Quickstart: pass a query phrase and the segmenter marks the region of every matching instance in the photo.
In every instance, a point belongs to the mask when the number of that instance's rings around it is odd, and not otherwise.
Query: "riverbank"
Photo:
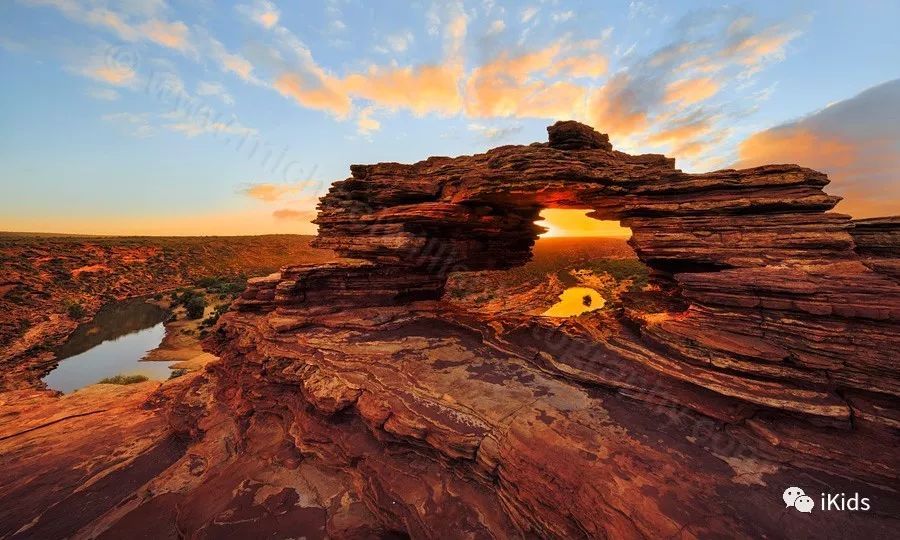
[[[267,274],[290,262],[323,262],[334,257],[330,252],[309,247],[310,236],[276,235],[245,237],[110,237],[38,235],[0,233],[0,341],[0,392],[16,389],[41,387],[40,380],[55,363],[54,352],[80,324],[90,321],[103,305],[130,298],[168,294],[177,289],[214,276],[249,277]]]

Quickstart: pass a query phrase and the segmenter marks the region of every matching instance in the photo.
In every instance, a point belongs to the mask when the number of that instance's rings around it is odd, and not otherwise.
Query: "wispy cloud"
[[[279,9],[271,2],[267,0],[258,0],[253,3],[248,5],[239,5],[237,9],[246,16],[256,23],[269,30],[279,23],[281,14]]]
[[[155,16],[165,4],[161,2],[151,2],[144,6],[134,2],[120,3],[115,9],[98,5],[86,0],[24,0],[28,5],[53,7],[72,20],[94,27],[106,29],[117,35],[121,40],[133,42],[144,40],[151,41],[163,46],[185,52],[191,49],[188,27],[182,21],[172,21]]]
[[[383,52],[388,52],[388,50],[395,52],[404,52],[414,40],[414,35],[409,30],[397,33],[386,36],[385,41],[386,45],[380,48]]]
[[[233,97],[228,92],[222,84],[205,81],[201,81],[197,87],[196,94],[202,96],[215,96],[222,100],[222,102],[228,105],[233,105],[235,102]]]
[[[180,110],[172,112],[163,114],[161,118],[167,121],[161,127],[183,134],[188,137],[195,137],[202,134],[231,135],[245,136],[258,134],[258,130],[244,126],[234,117],[218,120],[211,112],[207,113],[203,111],[193,114]]]
[[[99,50],[89,57],[82,61],[81,65],[72,66],[69,70],[99,82],[119,87],[134,87],[138,81],[139,77],[135,69],[126,63],[120,63],[111,61],[105,50]]]
[[[129,134],[136,137],[143,138],[153,135],[156,131],[150,122],[150,113],[137,113],[120,112],[116,113],[107,114],[102,117],[103,120],[114,124],[123,129]]]
[[[495,142],[506,139],[510,136],[521,131],[523,126],[519,124],[504,126],[491,126],[480,123],[471,123],[467,125],[467,130],[477,133],[489,141]]]
[[[241,189],[241,193],[249,197],[266,202],[274,202],[280,200],[289,195],[297,193],[303,189],[303,185],[293,184],[257,183],[252,183]]]
[[[764,98],[746,90],[747,99],[723,105],[721,94],[751,88],[757,72],[784,57],[805,23],[801,20],[766,24],[739,8],[696,9],[669,24],[650,2],[631,2],[628,13],[635,18],[653,18],[656,24],[668,24],[669,40],[653,51],[637,52],[637,44],[611,43],[613,28],[597,28],[593,35],[557,32],[552,41],[540,38],[542,17],[548,25],[576,20],[576,11],[556,8],[551,13],[547,4],[520,6],[508,15],[501,5],[487,4],[471,9],[458,2],[432,3],[425,13],[424,33],[402,28],[372,37],[374,47],[399,58],[373,63],[362,59],[338,64],[323,63],[300,37],[284,25],[279,8],[270,0],[251,0],[232,11],[259,28],[252,46],[232,51],[201,25],[189,26],[170,17],[173,12],[161,0],[142,11],[125,4],[107,6],[88,0],[22,0],[30,4],[52,6],[66,16],[88,26],[105,29],[130,42],[147,42],[177,52],[199,63],[211,62],[225,74],[276,92],[305,108],[323,111],[338,120],[352,122],[357,132],[366,136],[380,130],[386,117],[401,110],[417,115],[461,116],[470,120],[471,131],[489,139],[501,132],[490,120],[505,118],[571,118],[584,121],[611,135],[615,146],[627,150],[679,151],[695,162],[705,161],[730,132],[730,124]],[[134,88],[142,78],[133,66],[89,60],[72,69],[79,74],[115,87]],[[201,122],[169,119],[152,126],[194,136],[204,133],[253,133],[233,119]],[[326,2],[323,35],[346,28],[340,2]],[[195,93],[233,104],[234,98],[221,82],[199,81]],[[518,36],[505,36],[509,16],[521,23]],[[397,59],[437,49],[433,56],[408,63]],[[505,43],[509,37],[520,43]]]
[[[680,103],[687,105],[706,100],[715,95],[721,87],[720,83],[709,77],[698,77],[700,78],[681,79],[670,83],[666,88],[665,102],[670,104],[675,103]]]
[[[520,21],[523,23],[527,23],[531,21],[537,14],[539,10],[536,6],[530,6],[523,9],[520,14]]]
[[[273,217],[279,220],[304,221],[309,221],[316,217],[316,213],[314,210],[279,209],[272,212]]]
[[[359,114],[357,120],[358,133],[365,135],[369,134],[380,129],[381,125],[379,121],[372,117],[376,109],[374,106],[370,106],[363,109]]]

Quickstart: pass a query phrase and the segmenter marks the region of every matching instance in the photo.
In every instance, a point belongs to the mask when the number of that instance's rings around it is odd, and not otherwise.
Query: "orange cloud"
[[[801,127],[793,127],[786,129],[775,129],[757,133],[744,140],[739,146],[740,166],[754,166],[769,163],[795,163],[823,169],[840,169],[848,166],[856,158],[853,146],[826,134],[816,133]]]
[[[127,66],[110,65],[112,66],[99,66],[86,68],[81,72],[85,75],[99,81],[117,86],[127,86],[136,81],[136,74],[134,70]]]
[[[180,21],[171,23],[158,20],[151,20],[141,25],[140,30],[148,39],[166,47],[181,50],[185,50],[188,45],[188,29],[186,25]]]
[[[225,53],[221,58],[222,65],[226,70],[234,73],[244,80],[250,80],[252,71],[253,68],[251,63],[245,59],[235,55]]]
[[[309,221],[315,218],[317,212],[310,210],[302,210],[304,211],[289,209],[280,209],[272,212],[273,217],[279,220],[286,220]]]
[[[602,132],[622,137],[642,131],[648,126],[647,110],[639,105],[637,97],[629,86],[630,80],[628,74],[620,73],[611,78],[606,84],[591,94],[588,100],[588,117],[591,124]]]
[[[503,75],[515,81],[520,82],[526,79],[530,74],[548,69],[561,50],[561,44],[555,43],[546,48],[536,51],[512,57],[503,54],[492,61],[478,68],[476,72],[486,75]]]
[[[273,87],[284,96],[292,98],[305,107],[329,111],[340,117],[344,117],[348,115],[351,109],[351,99],[342,91],[339,81],[331,77],[327,76],[312,84],[308,84],[299,75],[287,73],[282,75],[274,82]]]
[[[770,31],[760,34],[747,36],[736,43],[730,48],[730,51],[741,58],[742,63],[749,65],[758,63],[762,58],[771,57],[777,57],[781,56],[786,45],[798,35],[795,33],[780,33],[776,31]]]
[[[592,53],[581,56],[574,56],[563,59],[557,63],[550,71],[551,75],[560,74],[575,77],[596,78],[605,74],[608,68],[608,60],[604,55],[597,53]]]
[[[562,43],[556,43],[540,50],[516,56],[501,55],[490,62],[473,70],[466,82],[466,111],[470,116],[483,117],[497,117],[514,116],[521,117],[562,118],[583,117],[588,91],[587,86],[567,81],[546,82],[546,78],[562,74],[576,76],[594,76],[605,71],[607,66],[605,57],[595,53],[582,54],[578,53],[566,57]]]
[[[650,143],[654,144],[675,143],[700,137],[708,133],[712,123],[712,118],[708,117],[701,117],[701,118],[668,126],[648,136],[646,140]]]
[[[181,21],[170,22],[153,18],[147,20],[137,26],[126,21],[136,15],[146,15],[155,10],[152,7],[146,10],[134,10],[139,5],[116,5],[116,11],[102,7],[93,7],[94,2],[78,2],[63,0],[32,0],[36,4],[46,4],[56,8],[68,18],[91,26],[104,27],[114,32],[122,39],[126,41],[150,40],[163,46],[184,51],[190,48],[188,40],[188,27]]]
[[[252,198],[267,202],[273,202],[278,200],[287,195],[297,193],[303,190],[303,188],[308,187],[305,183],[289,184],[259,183],[249,185],[241,190],[242,193]]]
[[[673,103],[680,102],[684,105],[688,105],[708,99],[717,93],[720,87],[719,83],[712,79],[707,77],[687,79],[678,80],[672,83],[667,86],[665,99],[666,103]]]
[[[426,65],[414,68],[408,67],[384,69],[372,66],[368,72],[348,75],[338,86],[343,89],[344,93],[368,100],[389,108],[407,108],[419,116],[430,112],[451,113],[458,112],[463,104],[458,86],[459,72],[452,67],[435,65]]]
[[[897,173],[900,169],[900,128],[891,112],[900,110],[900,78],[871,88],[849,99],[836,103],[798,121],[753,134],[742,142],[739,148],[739,160],[736,166],[744,167],[770,163],[794,163],[827,173],[832,183],[825,189],[830,193],[843,196],[844,200],[836,207],[837,211],[851,214],[857,218],[900,214],[900,184],[897,180]]]
[[[587,93],[585,88],[576,84],[562,81],[550,84],[540,81],[518,83],[502,77],[488,78],[472,76],[468,83],[466,95],[467,99],[466,111],[470,116],[481,117],[537,117],[544,118],[577,117],[581,115]]]
[[[703,153],[709,149],[710,145],[702,141],[689,141],[679,145],[674,149],[673,154],[678,157],[693,158]]]
[[[361,111],[357,119],[357,126],[359,133],[366,134],[379,130],[381,126],[380,122],[372,117],[374,111],[374,107],[367,107]]]
[[[736,165],[743,167],[772,163],[794,163],[828,173],[832,183],[825,191],[845,197],[843,201],[836,207],[837,211],[850,214],[857,218],[900,214],[900,188],[896,182],[879,180],[886,174],[893,175],[900,170],[900,158],[897,154],[898,144],[861,146],[861,141],[851,141],[843,140],[831,134],[817,133],[801,127],[785,129],[774,129],[754,134],[741,143],[739,151],[740,160]]]

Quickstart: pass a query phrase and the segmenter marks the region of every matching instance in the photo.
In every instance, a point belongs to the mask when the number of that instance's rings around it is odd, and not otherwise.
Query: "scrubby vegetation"
[[[85,314],[85,310],[83,306],[78,302],[69,302],[66,307],[66,311],[69,317],[75,320],[81,319]]]
[[[447,298],[456,301],[468,301],[476,305],[484,304],[507,294],[511,290],[545,283],[550,276],[555,276],[565,288],[581,284],[573,272],[581,270],[587,270],[599,276],[607,274],[617,282],[629,281],[628,290],[640,290],[647,285],[649,270],[636,256],[633,250],[624,240],[615,238],[550,238],[538,240],[533,251],[533,259],[525,265],[502,271],[461,272],[452,274],[446,290]]]
[[[148,296],[201,281],[215,291],[208,291],[224,301],[243,290],[247,276],[265,275],[288,263],[329,261],[335,256],[330,251],[313,249],[308,245],[312,237],[291,235],[228,237],[115,237],[0,233],[0,266],[3,270],[4,284],[0,286],[0,355],[24,335],[25,329],[45,320],[51,314],[69,314],[65,299],[77,296],[84,308],[84,316],[91,314],[89,308],[118,298]],[[59,334],[48,338],[54,340],[65,334]]]
[[[197,295],[190,298],[185,304],[188,318],[193,319],[199,319],[203,317],[207,303],[204,295]]]
[[[146,376],[137,374],[133,375],[124,375],[120,374],[115,376],[102,379],[97,384],[107,384],[126,385],[144,382],[150,380]]]
[[[640,260],[636,259],[601,258],[587,262],[586,267],[596,273],[607,273],[619,282],[627,279],[632,281],[630,288],[631,291],[638,291],[642,289],[647,285],[649,273],[649,268],[643,264]]]
[[[229,294],[236,294],[241,292],[246,288],[247,282],[247,278],[243,274],[235,277],[215,276],[210,276],[202,277],[195,282],[196,287],[205,289],[208,293]]]

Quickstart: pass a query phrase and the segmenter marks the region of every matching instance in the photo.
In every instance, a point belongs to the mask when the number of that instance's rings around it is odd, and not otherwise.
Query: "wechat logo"
[[[806,495],[802,489],[798,487],[788,487],[783,494],[783,499],[787,507],[793,507],[797,510],[804,513],[811,513],[815,505],[815,504],[812,498]]]

